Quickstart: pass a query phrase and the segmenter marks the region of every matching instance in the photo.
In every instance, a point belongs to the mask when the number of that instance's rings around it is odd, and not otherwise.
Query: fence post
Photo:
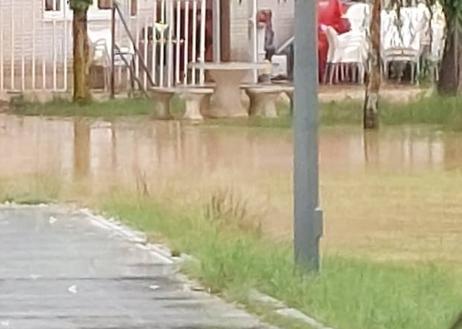
[[[201,5],[201,13],[200,40],[200,61],[201,63],[205,63],[206,59],[205,60],[206,52],[206,22],[207,16],[206,18],[207,11],[206,4],[206,0],[202,0]],[[201,68],[200,71],[200,85],[203,85],[205,81],[205,73],[203,68]]]
[[[214,0],[213,3],[213,50],[214,62],[221,62],[221,11],[220,0]]]
[[[111,66],[110,87],[110,98],[113,99],[115,98],[115,44],[116,22],[116,7],[115,9],[116,4],[114,3],[113,2],[111,9]]]

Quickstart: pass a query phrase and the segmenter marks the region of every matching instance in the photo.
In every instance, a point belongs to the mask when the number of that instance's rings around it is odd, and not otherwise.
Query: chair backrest
[[[110,43],[111,41],[111,33],[110,29],[105,28],[105,29],[94,30],[90,29],[88,31],[88,36],[90,40],[91,43],[94,43],[101,40],[105,40]]]
[[[88,29],[88,37],[91,49],[92,49],[92,59],[94,62],[98,62],[105,66],[109,65],[110,61],[111,47],[111,33],[109,29],[104,29],[96,30]]]
[[[367,27],[367,22],[369,21],[370,11],[370,5],[362,3],[358,3],[349,7],[344,16],[346,18],[350,21],[351,30],[365,30]]]
[[[334,28],[330,26],[327,26],[324,31],[326,35],[328,42],[328,46],[327,62],[331,62],[334,60],[335,54],[336,49],[337,51],[338,45],[338,34]]]
[[[381,16],[382,20],[381,31],[381,37],[382,35],[381,42],[382,50],[398,46],[400,36],[397,25],[397,17],[396,12],[392,11],[388,12],[386,11],[382,11]]]
[[[436,60],[441,60],[443,55],[445,43],[445,26],[440,24],[434,24],[436,25],[432,25],[432,35],[431,52],[431,56]]]

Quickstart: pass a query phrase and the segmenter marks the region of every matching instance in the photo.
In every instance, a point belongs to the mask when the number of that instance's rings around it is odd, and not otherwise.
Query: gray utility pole
[[[317,0],[295,0],[295,57],[294,74],[295,93],[294,130],[294,249],[296,265],[305,270],[318,271],[320,266],[319,253],[319,241],[322,234],[322,212],[319,206],[319,182],[318,159],[318,94],[317,27]]]

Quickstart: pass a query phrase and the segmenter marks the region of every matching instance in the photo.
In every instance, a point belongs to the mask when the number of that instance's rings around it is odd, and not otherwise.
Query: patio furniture
[[[390,63],[407,64],[411,65],[411,82],[418,82],[418,77],[420,74],[421,60],[421,56],[423,52],[422,41],[422,31],[426,26],[424,17],[420,15],[416,8],[403,8],[400,21],[397,16],[395,11],[385,14],[385,24],[382,30],[382,60],[384,68],[384,74],[387,79],[389,76],[389,67]]]
[[[153,114],[156,119],[162,119],[167,120],[172,118],[170,107],[170,103],[171,99],[176,92],[176,88],[158,87],[153,87],[148,89],[148,93],[153,101],[154,105]]]
[[[213,93],[213,88],[193,87],[183,87],[177,89],[185,103],[185,112],[183,118],[187,120],[193,120],[198,121],[203,120],[203,114],[207,115],[207,113],[202,113],[204,109],[202,107],[204,103],[204,99],[209,96]]]
[[[197,86],[182,86],[178,87],[152,87],[147,90],[154,103],[153,115],[157,119],[163,119],[167,120],[173,117],[170,105],[171,100],[174,95],[179,95],[185,102],[185,112],[183,116],[183,119],[196,121],[203,120],[203,115],[207,116],[206,109],[208,106],[208,98],[213,92],[213,88]]]
[[[106,90],[110,83],[110,75],[112,63],[111,62],[111,54],[112,42],[111,31],[107,28],[99,30],[89,30],[88,35],[92,51],[92,61],[94,65],[101,66],[104,71],[104,89]],[[116,45],[118,46],[115,51],[114,64],[115,68],[119,70],[119,78],[121,75],[121,69],[128,67],[127,63],[132,63],[135,52],[132,45],[128,46],[124,46]]]
[[[348,19],[352,31],[360,32],[361,31],[368,31],[370,23],[371,7],[370,5],[363,3],[357,3],[350,6],[342,17]]]
[[[339,36],[333,27],[327,26],[325,30],[329,46],[327,59],[327,63],[324,76],[324,82],[331,84],[345,79],[345,66],[347,65],[352,68],[353,72],[358,71],[358,82],[363,84],[366,68],[366,64],[368,52],[368,45],[365,33],[363,32],[348,32]]]
[[[283,93],[293,93],[294,87],[287,85],[277,84],[272,85],[257,85],[243,86],[246,92],[250,99],[249,115],[270,118],[275,118],[279,115],[277,113],[276,102],[278,97]]]
[[[430,65],[432,71],[433,77],[435,81],[439,81],[439,65],[443,57],[445,41],[445,27],[443,24],[434,23],[432,26],[432,41],[430,47],[430,51],[426,58],[426,59]]]
[[[230,62],[216,63],[210,63],[191,63],[190,66],[194,69],[201,69],[209,72],[210,76],[216,83],[214,89],[208,113],[209,116],[217,118],[224,117],[244,117],[249,115],[247,111],[241,102],[241,93],[240,86],[247,74],[253,70],[271,69],[271,63]]]

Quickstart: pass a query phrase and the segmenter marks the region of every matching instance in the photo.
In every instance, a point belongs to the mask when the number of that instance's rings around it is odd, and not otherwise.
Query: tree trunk
[[[366,87],[365,100],[363,110],[363,124],[365,129],[377,129],[379,126],[379,94],[381,82],[380,43],[381,45],[381,0],[374,0],[370,30],[370,55],[369,62],[370,60],[369,70],[366,81]]]
[[[458,329],[462,328],[462,313],[460,313],[457,318],[453,325],[449,328],[452,329]]]
[[[87,177],[90,169],[90,124],[83,119],[78,118],[74,122],[74,174],[75,178],[79,179]]]
[[[87,102],[91,99],[89,84],[89,53],[90,55],[87,32],[87,10],[78,10],[74,9],[73,14],[73,57],[74,87],[74,92],[73,96],[74,102]]]
[[[462,53],[462,49],[460,37],[461,37],[460,29],[448,29],[446,43],[440,70],[440,78],[437,85],[438,93],[442,95],[455,96],[462,85],[462,65],[461,61]]]

